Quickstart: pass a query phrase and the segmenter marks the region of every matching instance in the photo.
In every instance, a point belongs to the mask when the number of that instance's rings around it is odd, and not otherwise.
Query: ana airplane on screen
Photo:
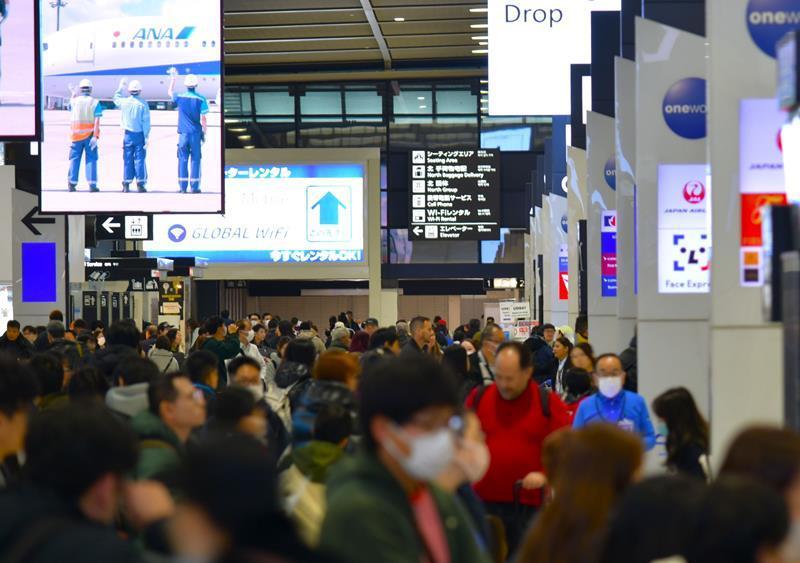
[[[105,100],[112,98],[122,78],[139,81],[143,84],[142,96],[149,101],[166,101],[171,69],[177,71],[176,92],[184,91],[183,76],[194,73],[199,79],[198,92],[213,102],[219,97],[221,86],[221,46],[219,26],[203,22],[177,22],[160,17],[131,17],[76,25],[50,35],[42,43],[43,94],[49,98],[70,98],[70,86],[76,87],[80,80],[87,78],[93,82],[93,96]]]

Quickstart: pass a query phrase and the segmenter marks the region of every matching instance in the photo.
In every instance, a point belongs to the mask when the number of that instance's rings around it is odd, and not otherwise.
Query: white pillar
[[[570,326],[574,327],[579,314],[580,303],[579,266],[580,259],[579,250],[578,222],[587,219],[587,166],[586,151],[573,147],[569,147],[567,153],[568,191],[568,243],[569,265],[569,302],[568,309]]]

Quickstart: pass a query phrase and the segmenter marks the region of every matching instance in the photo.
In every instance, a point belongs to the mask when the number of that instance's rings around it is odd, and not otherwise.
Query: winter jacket
[[[105,400],[107,407],[112,411],[128,419],[130,419],[149,408],[148,390],[149,384],[146,382],[122,387],[116,387],[112,388],[107,392]]]
[[[311,375],[307,366],[296,362],[288,361],[284,361],[278,369],[275,376],[275,384],[280,389],[290,389],[289,394],[290,404],[293,411],[296,407],[300,398],[312,383]]]
[[[624,386],[625,390],[634,392],[638,392],[637,345],[637,338],[635,335],[631,340],[628,348],[620,354],[620,360],[623,370],[626,374]]]
[[[168,350],[159,349],[154,347],[150,351],[148,355],[150,360],[154,362],[161,374],[166,374],[180,371],[180,367],[179,363],[175,358],[172,352]]]
[[[241,343],[237,335],[228,335],[225,339],[220,341],[213,338],[207,339],[202,348],[216,354],[218,361],[219,387],[221,388],[227,385],[228,380],[225,360],[231,359],[242,353]]]
[[[312,441],[302,447],[293,450],[290,456],[291,466],[280,475],[279,489],[286,511],[294,522],[301,537],[310,546],[316,546],[319,540],[319,535],[326,509],[326,479],[329,468],[343,457],[343,450],[335,444],[319,441]]]
[[[305,391],[292,406],[292,438],[293,446],[297,447],[307,443],[311,440],[316,417],[323,408],[328,405],[338,405],[350,412],[355,426],[357,415],[357,406],[354,394],[349,388],[339,382],[322,380],[311,380]]]
[[[416,563],[427,559],[427,552],[416,523],[412,506],[404,489],[371,452],[362,451],[354,459],[343,459],[332,469],[327,486],[327,511],[320,535],[320,549],[349,563]],[[449,548],[451,561],[461,563],[488,563],[489,559],[480,549],[476,543],[469,517],[454,496],[445,493],[434,485],[430,485],[430,491],[439,513]]]
[[[318,355],[325,353],[326,349],[325,344],[322,340],[314,331],[309,330],[307,331],[302,331],[297,334],[297,339],[306,339],[311,341],[314,345]]]
[[[109,384],[115,384],[113,377],[114,371],[119,363],[126,359],[139,357],[137,349],[127,346],[118,344],[116,345],[109,345],[98,351],[92,356],[90,364],[104,376]]]
[[[5,353],[17,359],[30,359],[33,355],[35,351],[33,345],[21,334],[18,335],[17,339],[13,341],[9,340],[6,332],[0,339],[0,353]]]
[[[0,555],[5,559],[35,563],[139,563],[143,560],[133,545],[121,539],[113,529],[88,520],[78,509],[51,493],[27,486],[0,493]],[[11,559],[13,549],[21,551],[15,559]]]
[[[139,439],[140,453],[138,464],[134,472],[134,478],[143,480],[154,479],[162,482],[171,488],[175,488],[177,471],[183,454],[184,448],[178,437],[160,418],[149,411],[145,410],[134,417],[131,423],[134,431]]]

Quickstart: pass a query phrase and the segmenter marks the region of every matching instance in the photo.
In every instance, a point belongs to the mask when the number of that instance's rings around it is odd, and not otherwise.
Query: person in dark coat
[[[35,351],[33,345],[25,338],[21,334],[20,330],[21,324],[15,320],[9,320],[7,324],[7,331],[0,339],[0,353],[5,353],[14,357],[19,360],[22,359],[30,359]]]
[[[113,375],[120,362],[127,359],[139,357],[140,333],[134,324],[130,321],[117,321],[107,328],[105,332],[106,345],[102,350],[98,350],[92,357],[90,363],[111,384],[117,384],[113,380]]]
[[[620,354],[620,359],[622,363],[623,369],[627,375],[624,388],[629,391],[638,392],[637,347],[637,337],[635,334],[630,342],[629,347]]]

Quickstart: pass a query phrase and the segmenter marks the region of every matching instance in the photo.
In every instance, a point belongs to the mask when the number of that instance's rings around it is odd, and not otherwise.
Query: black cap
[[[158,330],[161,330],[173,328],[173,327],[170,323],[166,322],[163,322],[158,325]]]
[[[378,320],[370,317],[363,322],[365,326],[369,325],[376,326],[376,327],[381,325],[380,324]]]

